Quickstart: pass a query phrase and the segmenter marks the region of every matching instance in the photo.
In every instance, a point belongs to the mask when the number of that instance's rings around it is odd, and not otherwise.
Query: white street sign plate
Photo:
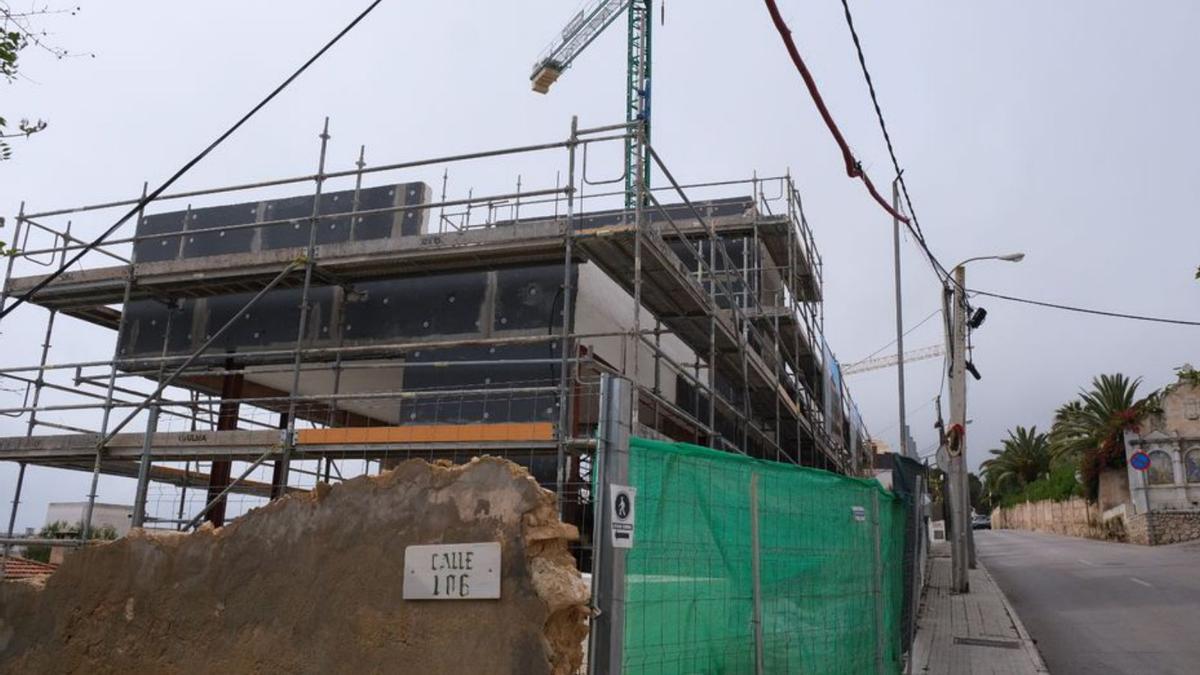
[[[610,516],[612,544],[613,548],[632,548],[634,539],[636,488],[612,484],[610,488]]]
[[[418,545],[406,547],[404,560],[405,574],[403,584],[403,598],[418,600],[451,600],[500,599],[501,544],[496,542],[485,543]]]

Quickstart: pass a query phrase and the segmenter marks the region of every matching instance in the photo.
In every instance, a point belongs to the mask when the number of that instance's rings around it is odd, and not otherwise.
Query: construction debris
[[[189,535],[135,532],[120,541],[83,548],[42,584],[0,583],[0,673],[48,672],[376,672],[396,670],[425,673],[575,673],[581,665],[589,593],[566,546],[578,531],[558,519],[553,494],[539,487],[523,467],[488,456],[460,465],[409,460],[390,471],[279,499],[221,528],[204,527]],[[499,600],[404,600],[402,590],[408,545],[499,542],[502,551]]]

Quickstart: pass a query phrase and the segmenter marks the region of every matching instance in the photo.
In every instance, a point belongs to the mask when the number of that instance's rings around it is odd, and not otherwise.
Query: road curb
[[[977,560],[977,569],[983,573],[996,588],[1001,601],[1021,640],[1022,647],[1033,663],[1036,673],[1050,673],[1034,641],[1026,629],[1017,613],[1010,603],[1007,597],[987,568],[981,561]]]

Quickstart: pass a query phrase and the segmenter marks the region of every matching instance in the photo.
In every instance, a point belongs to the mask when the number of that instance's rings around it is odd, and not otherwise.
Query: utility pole
[[[1026,256],[1023,252],[1001,255],[978,256],[966,259],[953,268],[954,286],[949,292],[953,304],[947,341],[952,358],[950,373],[950,427],[945,433],[947,456],[946,476],[947,488],[947,500],[951,517],[950,534],[953,566],[952,589],[960,593],[969,591],[968,568],[976,568],[973,536],[968,517],[970,510],[970,494],[968,476],[966,469],[966,366],[967,330],[977,328],[983,316],[968,324],[965,273],[966,264],[973,261],[992,260],[1015,263],[1021,262]]]
[[[952,591],[962,593],[969,592],[968,562],[969,510],[969,491],[965,463],[966,441],[966,329],[965,267],[961,265],[953,270],[955,285],[952,291],[952,313],[949,349],[952,355],[949,377],[950,405],[950,427],[946,435],[949,460],[946,472],[947,501],[951,517]]]
[[[894,229],[894,254],[896,337],[897,370],[898,378],[899,434],[898,453],[902,456],[908,455],[905,390],[903,326],[900,245],[900,219],[894,215],[893,219]],[[893,200],[893,214],[899,213],[899,195],[898,182],[900,178],[898,175],[892,184]]]

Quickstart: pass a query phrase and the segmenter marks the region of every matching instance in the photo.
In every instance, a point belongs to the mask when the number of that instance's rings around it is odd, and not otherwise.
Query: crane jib
[[[535,62],[531,79],[535,79],[543,68],[552,67],[560,72],[568,68],[573,60],[629,6],[629,0],[597,0],[589,6],[579,11],[560,32],[560,38],[547,47]]]

